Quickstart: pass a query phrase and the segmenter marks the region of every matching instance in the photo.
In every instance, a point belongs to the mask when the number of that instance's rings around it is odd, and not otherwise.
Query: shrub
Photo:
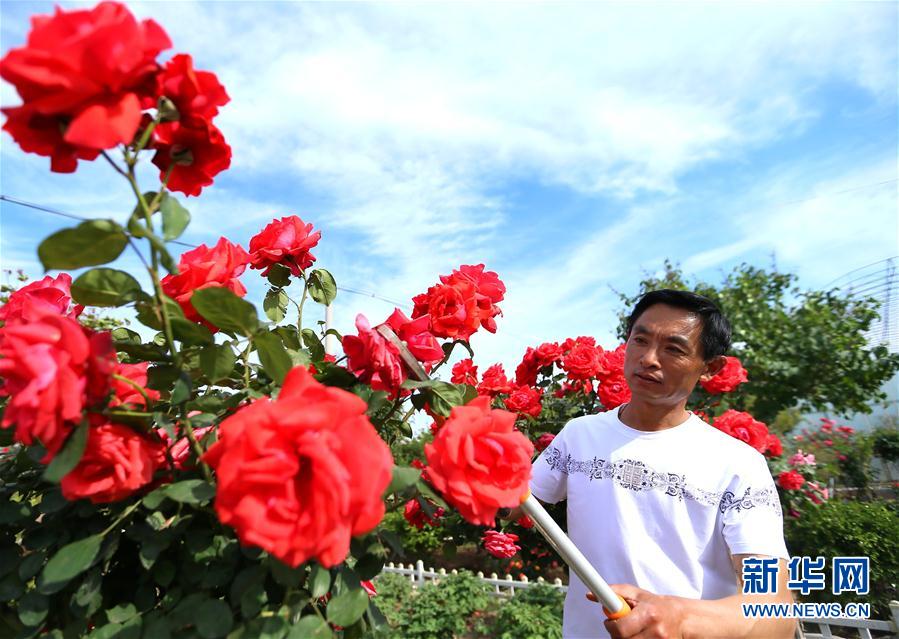
[[[429,583],[423,587],[409,599],[405,609],[406,625],[400,628],[401,636],[409,638],[432,639],[441,639],[474,633],[483,634],[486,630],[484,616],[491,603],[487,585],[469,572],[463,571],[455,575],[448,576],[437,583]]]
[[[546,584],[539,584],[519,592],[510,600],[499,608],[492,636],[502,639],[514,639],[525,637],[532,639],[561,639],[563,596],[560,591]]]
[[[788,548],[793,556],[822,556],[826,558],[841,556],[865,556],[870,558],[870,593],[861,597],[851,593],[834,596],[831,591],[829,567],[827,573],[828,581],[826,590],[813,591],[805,598],[810,601],[858,601],[871,603],[873,617],[890,618],[889,601],[898,598],[897,579],[899,572],[899,540],[896,533],[899,528],[899,508],[895,502],[876,500],[869,502],[831,500],[814,509],[808,509],[800,519],[786,519],[786,535]]]

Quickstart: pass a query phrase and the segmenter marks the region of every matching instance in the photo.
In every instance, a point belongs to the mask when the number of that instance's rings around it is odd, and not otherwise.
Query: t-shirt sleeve
[[[753,454],[750,461],[746,464],[747,470],[733,481],[731,487],[724,493],[719,507],[722,513],[723,531],[724,538],[732,555],[743,554],[755,554],[790,559],[784,540],[782,508],[773,478],[764,457],[759,454]]]
[[[568,452],[567,439],[571,428],[567,424],[533,463],[530,484],[531,493],[539,500],[548,503],[556,503],[567,498],[567,464]]]

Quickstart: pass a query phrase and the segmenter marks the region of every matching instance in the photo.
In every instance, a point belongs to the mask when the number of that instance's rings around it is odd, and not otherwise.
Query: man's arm
[[[606,620],[605,625],[613,639],[635,638],[646,639],[660,638],[695,639],[790,639],[794,636],[796,623],[794,619],[744,617],[741,604],[762,603],[793,603],[792,595],[787,587],[788,573],[785,560],[779,560],[778,565],[777,591],[770,595],[757,595],[739,594],[716,600],[699,600],[679,597],[658,595],[629,584],[611,585],[612,589],[627,600],[633,609],[629,615],[617,621]],[[753,555],[733,555],[732,560],[738,583],[742,594],[742,559]],[[587,597],[593,599],[592,594]]]

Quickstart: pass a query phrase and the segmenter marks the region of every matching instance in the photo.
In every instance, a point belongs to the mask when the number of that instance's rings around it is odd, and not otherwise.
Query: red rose
[[[571,380],[585,380],[595,377],[600,371],[600,357],[602,353],[601,347],[591,345],[585,342],[581,342],[573,345],[571,349],[563,356],[561,365]]]
[[[155,471],[165,463],[163,443],[153,441],[125,426],[106,422],[99,416],[92,416],[85,450],[79,464],[61,480],[62,495],[69,500],[87,498],[94,503],[104,503],[118,501],[127,497],[135,491],[151,482]]]
[[[228,103],[230,99],[214,72],[194,70],[192,56],[185,54],[179,54],[172,57],[166,64],[157,78],[157,95],[166,97],[174,103],[181,118],[194,115],[204,119],[210,119],[218,113],[218,108]]]
[[[517,506],[527,490],[531,471],[530,459],[533,453],[533,445],[525,436],[514,428],[515,415],[507,411],[491,409],[489,397],[478,397],[466,405],[453,407],[450,417],[437,434],[433,442],[425,445],[428,466],[425,472],[429,480],[462,515],[469,522],[478,525],[493,525],[498,508]]]
[[[404,517],[409,524],[418,529],[422,529],[426,525],[433,527],[438,525],[438,520],[443,516],[445,511],[442,507],[435,507],[433,517],[429,517],[422,507],[418,499],[411,499],[404,505]]]
[[[541,366],[536,349],[528,347],[524,356],[515,371],[515,380],[518,385],[527,386],[532,386],[536,384],[538,374]]]
[[[432,364],[444,359],[444,352],[434,335],[428,331],[429,322],[427,317],[421,317],[411,321],[406,315],[396,308],[385,323],[403,341],[410,352],[416,359],[424,364],[425,369],[429,371]]]
[[[467,281],[461,281],[452,285],[438,284],[429,288],[427,292],[413,298],[414,306],[412,316],[414,318],[429,316],[430,330],[437,337],[467,340],[479,327],[481,322],[475,286]]]
[[[9,117],[4,127],[24,150],[52,157],[51,170],[59,172],[75,171],[78,159],[94,160],[100,150],[131,142],[139,126],[142,108],[151,106],[158,69],[156,58],[159,52],[171,46],[171,41],[159,25],[150,19],[138,22],[124,5],[113,2],[103,2],[92,9],[67,11],[57,8],[54,15],[33,17],[26,45],[9,51],[0,64],[0,75],[14,86],[23,100],[22,106],[2,110]]]
[[[520,539],[516,534],[508,533],[504,533],[494,530],[487,530],[481,540],[485,549],[493,556],[499,558],[510,558],[522,549],[515,543]]]
[[[96,333],[79,324],[76,319],[55,315],[48,315],[36,322],[0,328],[3,338],[0,342],[0,376],[3,380],[0,395],[10,398],[3,415],[2,427],[16,427],[15,439],[28,446],[38,440],[48,451],[42,462],[48,463],[59,450],[74,426],[81,422],[83,409],[103,401],[109,392],[111,371],[116,363],[110,333]]]
[[[219,439],[203,457],[216,471],[218,488],[214,506],[221,521],[233,527],[242,543],[260,547],[294,568],[312,557],[327,568],[345,560],[351,537],[371,531],[381,520],[385,511],[381,496],[390,481],[393,463],[391,453],[366,416],[367,404],[352,393],[320,384],[301,366],[289,371],[277,400],[261,399],[237,411],[219,426]]]
[[[602,351],[599,358],[600,364],[598,374],[599,380],[623,376],[626,344],[621,344],[614,350],[610,350]]]
[[[113,371],[115,375],[126,378],[129,382],[114,377],[111,381],[113,394],[108,406],[130,405],[142,409],[147,408],[144,394],[152,401],[160,400],[160,392],[147,388],[148,378],[147,374],[149,362],[142,362],[134,364],[118,363]],[[137,387],[143,388],[143,394]]]
[[[42,280],[33,282],[17,290],[11,294],[6,304],[0,307],[0,320],[7,326],[18,324],[39,321],[44,315],[69,315],[76,318],[81,312],[84,306],[77,306],[70,312],[71,295],[70,290],[72,279],[68,273],[62,273],[55,278],[46,275]]]
[[[780,457],[783,453],[783,448],[782,443],[779,437],[773,433],[769,433],[766,445],[765,453],[773,457]]]
[[[631,397],[631,391],[623,375],[608,377],[599,383],[597,390],[597,394],[603,406],[606,410],[610,410],[630,401]]]
[[[191,444],[185,433],[172,444],[169,449],[169,454],[171,458],[175,469],[181,470],[193,467],[193,463],[190,463],[191,449]],[[198,428],[193,428],[193,434],[197,441],[202,441],[208,432],[215,428],[215,425]],[[162,429],[158,429],[157,432],[162,440],[168,443],[169,441],[168,434]],[[189,416],[193,416],[192,412]]]
[[[317,231],[313,232],[313,225],[305,223],[296,215],[274,220],[250,240],[251,269],[264,269],[262,275],[267,277],[273,265],[280,264],[288,268],[293,276],[300,276],[317,258],[309,251],[316,246],[321,237],[321,232]]]
[[[188,320],[201,323],[215,333],[218,329],[199,315],[189,300],[196,290],[214,287],[225,287],[242,298],[246,293],[246,289],[238,279],[245,269],[251,258],[239,244],[233,244],[222,236],[213,248],[209,248],[204,244],[183,254],[179,260],[178,275],[166,275],[161,282],[163,292],[178,302]]]
[[[553,393],[555,397],[562,398],[574,394],[582,394],[587,395],[594,390],[593,382],[590,380],[582,380],[578,381],[564,381],[559,389]]]
[[[573,348],[578,345],[585,344],[593,347],[597,346],[594,338],[587,336],[580,336],[576,338],[566,338],[560,346],[563,354],[567,353]]]
[[[152,148],[156,150],[151,162],[160,169],[160,180],[164,180],[170,169],[171,173],[167,182],[168,190],[181,192],[189,196],[199,195],[203,187],[211,185],[215,176],[230,166],[232,153],[221,132],[210,121],[194,115],[187,115],[174,122],[163,122],[156,126],[152,135],[153,140]]]
[[[534,521],[530,517],[526,515],[522,515],[519,519],[516,520],[516,524],[520,526],[525,529],[532,529],[534,526]]]
[[[780,473],[777,480],[779,485],[786,490],[797,490],[805,483],[805,479],[797,470],[791,470]]]
[[[535,445],[537,452],[541,452],[547,448],[551,444],[555,437],[555,435],[551,433],[542,433],[537,439]]]
[[[505,401],[505,405],[508,410],[516,412],[519,416],[528,415],[535,418],[540,415],[542,408],[541,402],[542,396],[542,392],[529,386],[519,386],[513,390]]]
[[[477,373],[478,367],[473,364],[473,360],[469,358],[461,360],[452,367],[452,374],[451,381],[455,384],[466,384],[477,387],[478,383]]]
[[[767,446],[769,433],[765,424],[755,419],[747,413],[730,409],[715,419],[712,425],[722,431],[745,442],[760,452],[764,451]]]
[[[502,313],[496,305],[503,300],[506,289],[503,283],[495,272],[485,270],[485,264],[477,265],[462,265],[449,276],[440,276],[441,283],[453,285],[458,282],[471,282],[475,287],[477,304],[479,311],[481,325],[490,332],[495,333],[497,328],[494,317]]]
[[[364,315],[358,314],[355,323],[359,335],[345,335],[342,344],[347,357],[347,366],[362,382],[370,385],[375,390],[386,390],[392,397],[396,397],[406,376],[397,347],[372,328]]]
[[[714,394],[729,392],[733,391],[741,384],[748,381],[748,373],[742,366],[739,358],[727,356],[725,366],[713,377],[706,381],[700,381],[700,385],[708,392]]]
[[[521,362],[516,369],[516,382],[520,385],[524,385],[535,386],[538,373],[542,368],[551,366],[560,361],[563,354],[561,346],[556,343],[548,342],[542,344],[536,348],[528,347],[524,356]]]
[[[493,397],[499,394],[505,394],[510,393],[513,389],[512,383],[506,376],[503,368],[501,364],[494,364],[485,371],[482,377],[481,383],[477,386],[477,391],[479,395],[486,395]]]

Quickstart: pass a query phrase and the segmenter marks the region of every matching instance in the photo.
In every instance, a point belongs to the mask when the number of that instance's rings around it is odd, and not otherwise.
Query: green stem
[[[108,527],[103,531],[100,534],[101,537],[107,534],[115,528],[126,518],[140,505],[141,501],[138,501],[126,508],[124,512]]]
[[[149,141],[151,135],[160,120],[160,115],[158,114],[143,133],[135,149],[135,156],[146,147],[146,145]]]
[[[175,365],[180,369],[182,364],[181,357],[176,347],[171,326],[171,321],[164,304],[164,297],[159,276],[159,256],[156,247],[151,242],[151,267],[149,271],[153,282],[157,305],[162,321],[164,334]],[[141,192],[134,173],[134,161],[129,162],[128,178],[129,182],[142,210],[148,231],[153,234],[153,227],[151,210]]]
[[[245,390],[250,391],[250,378],[249,355],[252,348],[252,341],[249,341],[247,346],[244,350],[241,357],[243,361],[244,367],[244,384]]]
[[[303,307],[305,303],[307,297],[308,291],[308,280],[304,279],[304,286],[302,295],[299,304],[297,304],[298,316],[297,325],[298,333],[302,333],[302,317]]]
[[[203,450],[193,431],[186,409],[183,409],[182,422],[185,433],[201,467],[204,476],[207,481],[212,482],[212,476],[210,467],[204,462],[202,462]]]
[[[132,380],[128,378],[115,373],[111,376],[115,379],[125,383],[131,386],[141,394],[144,399],[145,403],[145,407],[149,408],[151,401],[148,395],[143,387]]]

